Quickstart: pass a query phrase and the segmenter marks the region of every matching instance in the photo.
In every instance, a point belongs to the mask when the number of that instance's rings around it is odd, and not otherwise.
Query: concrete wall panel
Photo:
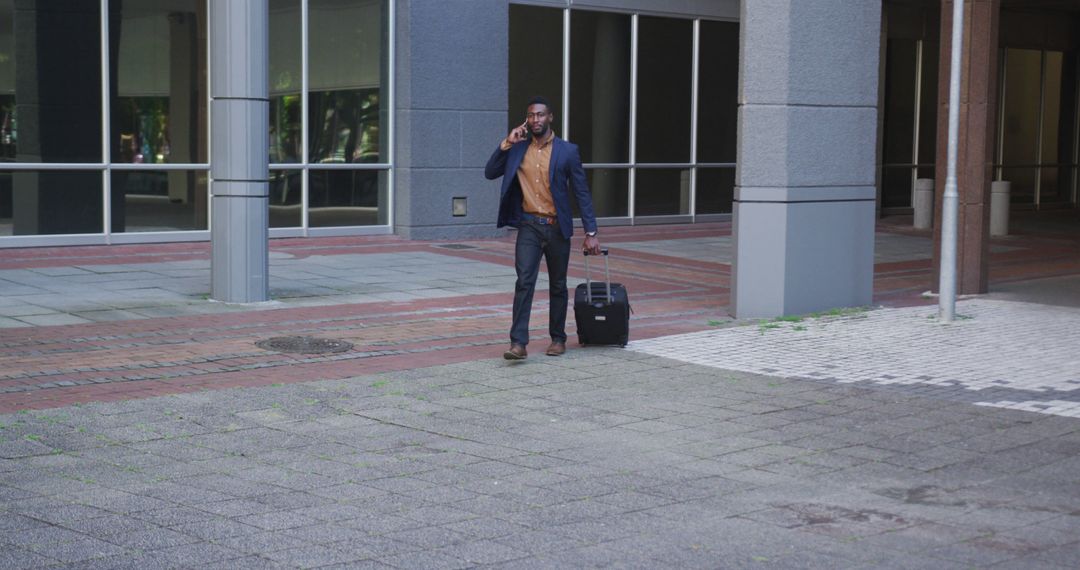
[[[435,0],[397,1],[398,64],[397,69],[396,195],[395,232],[410,237],[478,237],[504,234],[495,228],[499,185],[484,178],[482,169],[495,145],[505,136],[508,66],[508,3],[503,0],[479,0],[467,2],[447,2]],[[468,216],[451,217],[451,197],[467,197]],[[561,46],[556,42],[551,47],[556,57],[561,57]]]
[[[498,144],[508,132],[506,125],[506,111],[493,111],[481,112],[465,112],[460,115],[461,125],[460,165],[469,168],[483,168]]]
[[[433,110],[409,110],[399,112],[399,136],[403,136],[407,147],[408,166],[416,168],[456,168],[460,166],[460,146],[462,142],[460,113]]]
[[[438,237],[431,230],[437,227],[443,228],[461,225],[462,231],[453,232],[456,236],[483,237],[505,235],[505,230],[495,228],[499,196],[499,186],[484,179],[482,169],[398,169],[399,176],[403,175],[412,190],[406,204],[399,203],[398,218],[402,217],[403,212],[409,223],[398,233],[414,239],[425,239],[417,236]],[[452,201],[453,197],[465,197],[467,202],[467,216],[452,217]]]
[[[785,272],[786,281],[783,314],[803,314],[821,309],[870,305],[872,298],[872,272],[865,269],[873,266],[874,201],[792,204],[787,209]]]
[[[410,42],[411,108],[454,110],[470,109],[488,110],[505,107],[507,96],[507,64],[508,3],[498,0],[471,0],[467,2],[447,2],[443,0],[416,0],[402,4],[409,11],[410,37],[404,39]],[[551,47],[558,53],[560,47],[556,44]]]
[[[877,108],[823,107],[789,106],[748,104],[740,107],[740,120],[757,127],[741,131],[738,143],[738,186],[862,186],[875,184]]]
[[[740,100],[767,104],[877,106],[877,83],[866,81],[867,77],[877,77],[877,57],[866,58],[866,51],[878,52],[880,25],[867,25],[876,22],[881,23],[881,0],[815,0],[811,2],[799,2],[788,0],[755,0],[744,5],[742,20],[744,30],[755,30],[754,35],[742,34],[745,71]]]
[[[733,206],[733,235],[734,257],[732,269],[731,312],[741,318],[758,318],[781,315],[785,299],[786,249],[787,208],[785,204],[775,203],[752,203],[736,202]]]

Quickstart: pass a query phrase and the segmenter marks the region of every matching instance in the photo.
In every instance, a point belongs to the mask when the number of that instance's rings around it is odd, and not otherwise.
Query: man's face
[[[534,137],[539,138],[546,136],[553,117],[548,108],[542,104],[533,104],[528,107],[526,116],[528,130]]]

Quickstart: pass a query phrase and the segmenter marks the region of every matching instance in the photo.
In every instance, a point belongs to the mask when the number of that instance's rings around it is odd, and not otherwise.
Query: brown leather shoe
[[[564,354],[566,350],[566,346],[564,342],[557,342],[553,341],[546,350],[546,355],[551,356],[560,356]]]
[[[523,360],[527,358],[527,352],[525,346],[517,344],[512,344],[509,350],[505,351],[503,355],[504,359],[509,360]]]

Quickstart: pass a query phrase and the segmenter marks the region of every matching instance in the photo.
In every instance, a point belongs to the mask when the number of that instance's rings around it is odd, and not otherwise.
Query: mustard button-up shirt
[[[530,143],[517,173],[517,177],[522,190],[523,200],[523,211],[530,214],[552,218],[556,217],[556,211],[550,188],[550,165],[554,136],[554,132],[550,130],[544,139],[539,141],[534,138]]]

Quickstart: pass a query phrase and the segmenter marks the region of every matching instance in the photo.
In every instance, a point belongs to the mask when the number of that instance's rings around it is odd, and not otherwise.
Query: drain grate
[[[436,246],[442,248],[455,250],[474,249],[478,249],[478,247],[471,245],[456,243],[452,243],[448,244],[440,244]]]
[[[319,338],[307,336],[287,336],[285,337],[276,337],[256,342],[256,346],[265,350],[285,353],[320,354],[344,352],[353,348],[353,344],[343,340]]]

